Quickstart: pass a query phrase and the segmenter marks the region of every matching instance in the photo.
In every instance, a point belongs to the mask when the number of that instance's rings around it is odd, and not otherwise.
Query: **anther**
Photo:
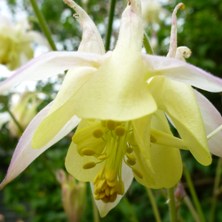
[[[125,128],[124,128],[120,126],[118,126],[117,128],[116,126],[115,133],[116,135],[120,137],[124,135],[125,133]]]
[[[106,183],[105,179],[101,179],[98,183],[95,191],[99,191],[98,192],[103,189],[105,188],[105,183]]]
[[[131,152],[132,154],[133,150],[131,147],[127,147],[126,152],[130,154]]]
[[[111,188],[110,193],[110,195],[112,195],[116,193],[116,188],[112,187],[114,188]]]
[[[136,160],[135,156],[131,153],[130,154],[126,154],[127,158],[127,161],[126,162],[130,165],[132,166],[136,164]]]
[[[113,187],[115,187],[117,183],[116,180],[108,180],[106,181],[108,185],[108,186]]]
[[[132,166],[136,164],[136,159],[134,158],[128,158],[126,162],[130,165]]]
[[[111,120],[107,121],[106,125],[109,130],[114,130],[115,129],[117,125],[115,121],[114,121]]]
[[[114,171],[110,171],[110,169],[108,172],[108,169],[105,173],[105,176],[106,180],[113,181],[116,179],[116,173]]]
[[[96,154],[94,150],[89,148],[84,148],[80,150],[80,155],[92,156]]]
[[[94,162],[89,162],[83,165],[83,169],[90,169],[96,166],[96,163]]]
[[[93,136],[96,138],[101,138],[103,135],[103,130],[99,129],[97,129],[93,131]]]

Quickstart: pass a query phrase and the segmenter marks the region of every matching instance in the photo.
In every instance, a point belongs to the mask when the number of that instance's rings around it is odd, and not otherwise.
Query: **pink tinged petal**
[[[99,200],[95,200],[96,205],[99,211],[99,213],[101,217],[105,217],[109,212],[111,210],[117,205],[126,193],[130,186],[133,180],[133,174],[131,169],[124,163],[123,162],[122,171],[122,177],[124,185],[124,194],[122,195],[118,195],[116,200],[114,202],[106,203],[102,202],[104,201]],[[92,184],[91,183],[92,192],[94,192],[94,189]]]
[[[161,76],[165,76],[170,78],[174,80],[180,81],[204,90],[212,92],[221,92],[222,90],[222,79],[214,76],[211,74],[195,66],[179,60],[177,59],[169,58],[158,56],[147,55],[143,55],[144,61],[149,64],[148,65],[152,67],[150,71],[152,76],[160,75]]]
[[[9,78],[4,81],[0,83],[0,92],[6,90],[15,85],[28,80],[39,80],[53,76],[62,73],[66,70],[81,66],[98,66],[101,56],[97,54],[90,53],[76,52],[49,52],[38,57],[34,59],[27,63],[12,74]]]
[[[167,57],[174,57],[176,56],[177,44],[177,12],[179,9],[183,9],[184,8],[184,4],[182,3],[178,3],[180,4],[177,4],[173,11],[172,16],[171,32],[170,39],[170,46],[169,51],[167,55]]]
[[[209,134],[221,125],[222,125],[222,117],[221,115],[209,100],[201,94],[199,92],[195,91],[196,96],[200,109],[202,115],[206,130],[207,134]],[[220,157],[222,157],[222,144],[221,140],[222,136],[222,131],[220,131],[209,139],[208,142],[211,153]]]
[[[125,56],[128,51],[130,56],[131,53],[141,53],[142,43],[143,43],[144,25],[143,21],[142,16],[140,1],[136,0],[138,1],[132,0],[134,1],[130,1],[130,3],[126,8],[122,14],[121,20],[121,24],[118,38],[116,46],[114,50],[115,51],[124,53]]]
[[[33,149],[31,145],[31,143],[32,137],[36,129],[44,118],[45,118],[51,106],[51,104],[49,104],[42,110],[37,114],[35,118],[31,121],[29,125],[24,132],[16,147],[12,158],[7,172],[6,176],[0,185],[0,189],[2,188],[16,177],[21,173],[40,155],[46,150],[61,139],[66,135],[79,123],[79,119],[77,117],[73,117],[61,130],[55,137],[44,146],[38,149]]]
[[[78,49],[78,51],[87,52],[92,52],[100,54],[104,54],[105,52],[104,44],[100,35],[97,28],[94,23],[85,11],[77,4],[74,1],[70,0],[64,0],[64,2],[77,12],[77,17],[75,14],[74,16],[79,22],[83,30],[82,39]]]

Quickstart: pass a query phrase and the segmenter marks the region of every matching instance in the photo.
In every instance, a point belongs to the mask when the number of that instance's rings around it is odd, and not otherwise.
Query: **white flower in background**
[[[10,110],[13,115],[15,119],[14,121],[11,117],[8,124],[8,126],[9,130],[12,136],[17,137],[21,136],[21,135],[26,127],[30,122],[37,112],[37,109],[41,101],[35,92],[28,92],[18,95],[14,95],[14,97],[17,97],[15,102],[12,97],[12,103],[10,109]],[[19,123],[17,125],[15,121],[15,120]]]
[[[32,31],[30,29],[27,19],[24,19],[18,22],[15,22],[5,16],[5,17],[1,16],[0,19],[0,64],[2,64],[6,66],[11,70],[13,70],[17,68],[22,65],[29,60],[34,56],[34,44],[41,44],[46,45],[46,44],[43,37],[38,32]]]
[[[159,1],[158,3],[158,0],[141,0],[142,12],[143,19],[149,24],[152,23],[158,22],[161,9],[161,5]]]
[[[7,126],[11,135],[14,137],[18,137],[22,134],[24,129],[25,129],[37,112],[37,109],[41,101],[37,93],[33,92],[25,92],[23,93],[17,93],[12,95],[10,103],[9,112],[0,113],[0,130],[3,125],[7,123]],[[11,115],[9,113],[10,111]]]

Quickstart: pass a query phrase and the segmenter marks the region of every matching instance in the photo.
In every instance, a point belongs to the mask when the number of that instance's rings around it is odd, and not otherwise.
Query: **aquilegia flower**
[[[202,95],[203,101],[198,103],[191,85],[213,92],[222,92],[222,80],[192,65],[177,59],[157,56],[141,54],[144,31],[141,9],[139,0],[130,0],[122,15],[120,31],[116,46],[113,51],[105,53],[101,38],[94,24],[85,12],[75,3],[70,0],[64,1],[75,9],[79,16],[79,20],[83,29],[83,37],[78,52],[51,52],[33,60],[15,72],[15,74],[0,84],[0,92],[5,90],[18,82],[29,79],[35,80],[53,75],[62,71],[68,70],[60,90],[56,98],[35,117],[25,131],[18,144],[14,153],[6,176],[0,186],[3,187],[19,174],[36,158],[43,152],[67,134],[79,124],[68,151],[65,163],[67,171],[80,181],[90,181],[99,211],[101,216],[105,216],[120,200],[127,190],[133,178],[147,187],[156,188],[166,188],[174,186],[180,179],[182,172],[182,163],[180,155],[180,149],[185,149],[190,151],[197,161],[204,165],[211,164],[211,156],[209,151],[205,127],[211,131],[218,127],[218,121],[222,123],[222,118],[212,105]],[[219,141],[214,139],[210,147],[215,154],[222,155],[220,143],[216,149],[213,145]],[[170,130],[168,118],[180,134],[180,138],[174,137]],[[205,118],[212,109],[214,117]],[[199,105],[203,111],[201,115]]]
[[[159,1],[157,0],[141,0],[142,10],[142,15],[146,22],[147,21],[149,23],[154,23],[158,22],[160,13],[161,11],[161,5]]]
[[[21,130],[19,127],[12,118],[9,119],[8,126],[10,132],[12,136],[17,137],[21,136],[22,130],[23,129],[27,128],[26,127],[32,119],[36,114],[37,113],[37,109],[41,101],[36,93],[32,92],[25,92],[25,93],[18,95],[14,95],[18,97],[18,100],[16,101],[12,101],[12,103],[10,107],[10,110],[16,120],[20,124]]]
[[[44,43],[43,37],[37,32],[33,31],[31,31],[27,20],[23,20],[19,22],[15,23],[11,21],[6,17],[1,16],[0,25],[0,64],[6,65],[10,70],[13,70],[17,68],[32,58],[34,54],[33,47],[33,43],[40,43],[40,44]]]

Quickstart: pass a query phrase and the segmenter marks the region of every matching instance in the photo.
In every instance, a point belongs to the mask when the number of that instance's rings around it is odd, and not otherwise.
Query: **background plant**
[[[69,135],[40,157],[18,178],[1,192],[1,202],[0,213],[4,215],[7,221],[15,221],[15,218],[33,222],[44,221],[67,221],[66,216],[62,207],[60,186],[56,179],[55,173],[57,169],[64,168],[64,159],[70,140]],[[221,41],[222,37],[221,26],[222,4],[221,0],[193,1],[185,0],[186,9],[180,12],[178,40],[178,44],[188,46],[192,51],[192,56],[188,61],[194,64],[222,77],[222,48]],[[218,209],[222,208],[221,193],[222,189],[220,181],[221,173],[221,161],[215,157],[210,167],[204,167],[200,165],[188,154],[184,153],[183,158],[185,165],[185,169],[181,187],[177,189],[176,202],[178,221],[222,221],[222,212]],[[140,221],[158,221],[158,214],[153,210],[157,205],[161,221],[169,221],[169,216],[166,190],[147,191],[135,181],[127,194],[127,198],[123,199],[118,207],[111,211],[108,216],[99,221]],[[75,50],[80,42],[81,32],[79,25],[72,17],[72,12],[61,0],[50,0],[37,2],[52,35],[53,40],[58,50]],[[170,32],[170,15],[177,1],[160,1],[162,7],[158,21],[147,25],[146,30],[149,36],[155,36],[156,45],[153,53],[166,55],[167,51]],[[83,6],[96,23],[105,41],[107,32],[108,16],[110,9],[111,1],[88,0],[75,1]],[[11,137],[6,123],[0,131],[0,175],[2,179],[18,139]],[[8,0],[8,5],[11,12],[16,14],[20,9],[26,12],[34,30],[42,31],[30,1],[26,0]],[[36,87],[37,91],[43,92],[46,96],[40,105],[39,110],[47,102],[52,100],[62,79],[62,76],[48,82],[39,82]],[[110,48],[116,40],[120,14],[127,1],[116,1],[114,15],[112,34]],[[84,211],[82,221],[91,221],[94,216],[90,191],[88,186]],[[221,95],[212,95],[206,95],[222,113]],[[0,97],[0,111],[7,111],[8,103],[10,95]],[[7,207],[13,215],[6,212]]]

